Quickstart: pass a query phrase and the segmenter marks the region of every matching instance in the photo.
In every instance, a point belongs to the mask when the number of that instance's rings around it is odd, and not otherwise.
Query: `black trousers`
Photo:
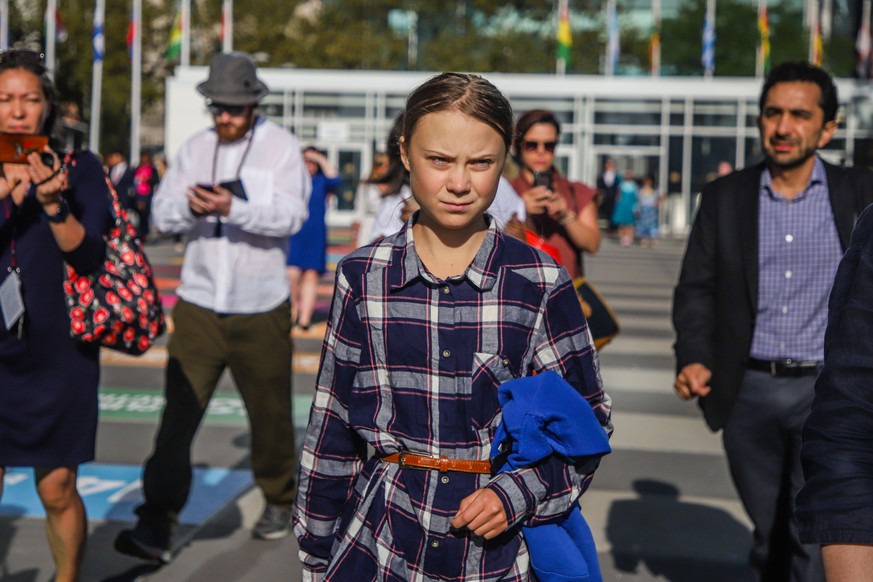
[[[175,329],[168,346],[169,359],[166,371],[166,402],[152,455],[145,465],[143,484],[145,503],[137,512],[142,517],[175,520],[188,498],[192,481],[191,448],[194,437],[224,369],[229,368],[247,411],[251,433],[251,462],[255,480],[269,504],[290,508],[296,493],[296,454],[292,413],[291,376],[290,303],[286,302],[269,312],[239,315],[222,315],[180,300],[173,312]]]
[[[733,480],[744,507],[754,525],[753,542],[750,558],[753,582],[819,582],[825,579],[818,545],[800,544],[795,513],[795,497],[803,482],[800,460],[801,427],[809,412],[814,393],[815,377],[773,378],[769,373],[747,370],[736,402],[723,431],[723,440]]]

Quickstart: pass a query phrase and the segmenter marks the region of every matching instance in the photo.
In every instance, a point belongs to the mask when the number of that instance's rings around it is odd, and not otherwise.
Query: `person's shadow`
[[[39,577],[39,571],[34,568],[16,572],[11,571],[10,567],[7,562],[11,543],[16,534],[17,530],[15,523],[23,516],[25,512],[23,508],[15,507],[10,507],[4,516],[0,516],[0,580],[7,582],[34,582]]]
[[[747,558],[751,543],[751,534],[745,525],[723,510],[700,504],[679,501],[679,490],[672,484],[650,479],[635,480],[633,486],[639,497],[631,500],[618,500],[612,503],[607,520],[606,534],[611,545],[614,570],[621,572],[636,573],[642,563],[654,575],[673,582],[697,582],[702,579],[711,582],[740,582],[748,579]]]

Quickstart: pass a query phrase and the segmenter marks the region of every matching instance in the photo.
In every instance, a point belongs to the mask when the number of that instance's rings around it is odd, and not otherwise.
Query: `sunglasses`
[[[233,105],[217,103],[209,103],[207,107],[210,113],[214,116],[219,116],[225,113],[229,114],[230,116],[237,117],[241,116],[249,106],[245,105]]]
[[[557,145],[557,141],[538,142],[540,141],[523,141],[523,147],[526,152],[534,152],[538,150],[539,146],[543,146],[544,150],[549,153],[554,153]]]

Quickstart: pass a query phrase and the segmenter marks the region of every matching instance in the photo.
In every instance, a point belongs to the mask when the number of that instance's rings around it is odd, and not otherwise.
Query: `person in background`
[[[521,168],[520,172],[510,183],[525,202],[528,229],[558,250],[562,264],[573,278],[583,275],[582,252],[593,254],[599,250],[601,235],[597,220],[596,191],[578,182],[571,182],[561,175],[554,163],[561,125],[557,118],[550,110],[532,110],[522,115],[517,122],[514,144],[515,157]]]
[[[139,218],[138,229],[141,241],[145,244],[150,231],[150,223],[149,219],[151,210],[152,199],[155,189],[161,180],[157,169],[153,163],[151,154],[147,152],[141,152],[139,164],[133,173],[134,208]]]
[[[99,270],[105,253],[104,237],[111,227],[110,195],[100,161],[88,151],[75,151],[68,167],[48,147],[42,152],[29,153],[26,164],[2,164],[0,183],[0,387],[0,495],[7,467],[34,467],[37,493],[45,511],[45,529],[55,566],[54,581],[67,582],[79,580],[87,532],[86,510],[77,489],[78,466],[94,459],[98,418],[99,345],[75,342],[70,335],[70,316],[63,289],[67,263],[83,276]],[[0,132],[49,135],[54,148],[64,147],[54,139],[58,112],[55,88],[39,53],[15,49],[0,52]]]
[[[401,160],[399,139],[401,135],[404,113],[400,113],[395,119],[387,139],[386,149],[388,158],[388,165],[383,175],[369,183],[377,185],[381,193],[381,199],[374,220],[367,244],[377,241],[400,230],[405,222],[401,216],[404,210],[405,202],[411,195],[408,183],[408,173]]]
[[[134,209],[134,174],[132,169],[128,165],[126,157],[119,150],[113,150],[105,156],[105,163],[107,174],[119,197],[120,201],[125,208],[130,209]]]
[[[356,249],[370,242],[372,229],[382,196],[382,192],[385,188],[385,184],[376,184],[375,181],[384,176],[388,168],[389,162],[388,155],[383,152],[375,152],[373,162],[373,166],[369,175],[359,186],[356,192],[354,203],[353,234],[356,241]]]
[[[175,328],[169,342],[165,382],[166,401],[151,454],[145,465],[142,481],[144,501],[136,510],[138,521],[134,528],[121,531],[114,542],[116,550],[157,564],[172,560],[172,538],[180,512],[188,500],[192,481],[191,446],[223,371],[229,369],[247,411],[251,435],[251,464],[255,482],[265,497],[265,509],[251,531],[254,539],[278,539],[289,534],[290,509],[294,499],[296,458],[291,395],[291,317],[288,280],[285,269],[289,236],[299,230],[306,218],[310,184],[297,139],[289,131],[257,113],[257,105],[269,92],[249,54],[232,52],[214,55],[206,80],[197,86],[212,116],[213,127],[196,133],[183,144],[159,186],[154,198],[153,219],[159,231],[188,233],[178,292],[179,300],[172,312]]]
[[[824,579],[819,548],[800,539],[794,501],[803,480],[800,461],[802,425],[808,415],[823,357],[828,298],[837,268],[858,214],[873,201],[873,174],[865,169],[835,167],[815,153],[829,142],[837,129],[838,91],[829,73],[806,62],[785,62],[773,68],[764,82],[759,100],[758,128],[766,161],[729,174],[705,185],[689,239],[673,301],[676,366],[675,390],[684,401],[696,398],[712,431],[721,430],[732,479],[754,527],[749,562],[752,581],[819,581]]]
[[[638,208],[638,195],[639,187],[633,176],[633,172],[628,169],[625,172],[619,188],[619,194],[613,212],[612,221],[617,227],[621,246],[625,247],[629,246],[633,243],[636,215]]]
[[[638,193],[638,209],[635,228],[636,234],[640,239],[641,246],[646,247],[656,247],[659,234],[659,211],[663,198],[654,187],[654,178],[650,176],[646,176]]]
[[[530,558],[519,527],[554,522],[575,508],[601,458],[586,455],[572,465],[555,454],[534,465],[496,474],[488,457],[501,415],[497,392],[502,381],[552,371],[565,379],[582,406],[590,406],[600,428],[610,434],[610,402],[602,387],[597,358],[576,293],[566,271],[528,245],[502,234],[485,212],[494,198],[512,140],[513,115],[508,101],[491,83],[476,75],[445,73],[430,79],[409,95],[401,136],[402,157],[419,210],[398,232],[346,256],[338,265],[334,297],[304,446],[294,520],[306,580],[498,580],[516,582],[531,580]]]
[[[342,181],[336,169],[322,152],[314,147],[308,147],[303,150],[303,156],[312,184],[312,189],[308,207],[308,218],[299,231],[290,238],[287,268],[291,291],[292,317],[295,326],[304,331],[308,330],[311,324],[317,296],[317,289],[320,278],[326,271],[327,230],[325,217],[329,195],[334,194]]]
[[[611,232],[615,231],[617,227],[612,221],[612,215],[618,195],[619,187],[621,180],[620,176],[616,170],[614,160],[608,158],[604,163],[604,169],[597,181],[598,199],[599,206],[598,211],[599,219],[607,225],[607,229]]]

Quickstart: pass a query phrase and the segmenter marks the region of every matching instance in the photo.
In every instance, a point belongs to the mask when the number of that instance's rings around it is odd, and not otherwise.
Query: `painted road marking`
[[[100,413],[102,420],[157,423],[166,401],[161,391],[142,390],[110,387],[101,387],[99,395]],[[240,426],[247,426],[247,417],[243,402],[237,393],[221,393],[213,396],[210,402],[204,422],[211,425]],[[298,428],[304,428],[307,424],[309,411],[313,396],[296,394],[292,398],[294,425]]]
[[[133,523],[137,519],[132,510],[143,501],[141,485],[141,465],[112,465],[89,463],[79,467],[77,486],[85,505],[89,520],[104,520]],[[195,525],[202,523],[216,512],[253,486],[251,471],[247,469],[207,468],[194,468],[193,486],[189,500],[179,517],[180,524]],[[43,508],[36,493],[32,468],[9,468],[3,481],[3,497],[0,503],[0,516],[40,518],[45,516]]]
[[[139,356],[133,356],[116,351],[105,349],[101,350],[101,365],[108,366],[159,368],[165,367],[168,359],[166,346],[154,346],[145,353]],[[306,352],[294,351],[292,359],[293,372],[303,374],[317,374],[320,358],[320,352]],[[308,338],[319,338],[318,332],[314,326],[308,331],[303,333]]]

